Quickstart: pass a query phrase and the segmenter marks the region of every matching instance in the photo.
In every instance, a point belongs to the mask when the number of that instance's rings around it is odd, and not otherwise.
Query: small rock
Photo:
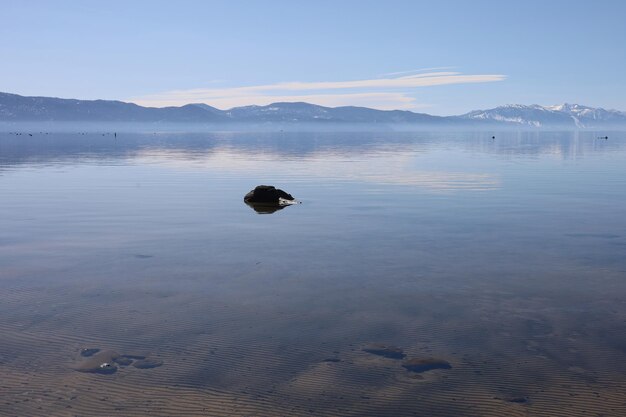
[[[293,196],[280,189],[277,189],[273,186],[263,185],[259,185],[249,192],[244,196],[244,202],[249,203],[257,203],[274,204],[279,205],[281,199],[289,201],[294,201]]]
[[[105,374],[110,374],[114,373],[118,370],[117,369],[115,365],[111,363],[106,362],[99,365],[98,369],[96,369],[92,372],[98,373]]]

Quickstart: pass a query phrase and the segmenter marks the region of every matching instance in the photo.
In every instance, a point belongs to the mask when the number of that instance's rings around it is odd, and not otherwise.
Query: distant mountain
[[[555,126],[585,128],[620,126],[626,126],[626,113],[614,110],[608,110],[583,106],[576,104],[562,104],[553,106],[527,105],[508,105],[497,107],[493,109],[473,111],[459,117],[466,120],[480,121],[487,123],[542,127],[551,127]]]
[[[486,110],[476,110],[460,116],[450,116],[444,117],[398,110],[385,111],[362,107],[345,106],[332,108],[301,102],[290,103],[284,102],[261,106],[236,107],[229,110],[221,110],[202,103],[190,104],[179,107],[152,108],[119,101],[65,99],[45,97],[28,97],[0,92],[0,121],[19,122],[23,121],[40,122],[139,122],[162,123],[194,123],[213,124],[236,123],[268,124],[277,123],[346,123],[393,125],[401,124],[427,126],[499,127],[510,126],[586,128],[626,127],[626,112],[587,107],[575,104],[565,104],[554,106],[524,105],[508,105]]]
[[[245,106],[231,109],[225,112],[232,120],[246,122],[327,122],[350,123],[386,123],[390,124],[407,123],[416,123],[439,124],[446,122],[446,117],[433,116],[425,114],[397,110],[387,111],[351,106],[331,108],[302,102],[289,103],[275,103],[265,106]]]
[[[456,122],[448,118],[399,110],[385,111],[361,107],[341,107],[331,108],[302,102],[288,103],[276,103],[265,106],[250,106],[238,107],[223,111],[202,103],[190,104],[180,107],[151,108],[118,101],[65,99],[42,97],[25,97],[13,94],[0,93],[0,121],[84,121],[107,122],[153,122],[252,123],[261,124],[278,122],[283,123],[303,122],[308,123],[376,123],[389,124],[410,123],[435,124],[439,125]]]
[[[602,108],[593,108],[575,104],[565,104],[547,107],[551,110],[569,114],[578,127],[592,127],[596,124],[623,124],[626,120],[626,113],[615,110],[606,110]]]
[[[66,99],[43,97],[27,97],[5,93],[0,93],[0,121],[58,121],[131,122],[210,122],[227,120],[226,116],[219,110],[203,104],[199,105],[191,104],[180,107],[150,108],[119,101]]]

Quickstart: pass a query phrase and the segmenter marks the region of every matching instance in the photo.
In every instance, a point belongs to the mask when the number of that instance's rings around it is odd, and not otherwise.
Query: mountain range
[[[222,110],[203,104],[189,104],[179,107],[151,108],[121,101],[64,99],[48,97],[29,97],[0,92],[0,122],[121,122],[218,124],[233,123],[267,124],[276,123],[284,124],[297,123],[351,123],[364,124],[437,126],[490,127],[527,127],[597,128],[626,127],[626,112],[589,107],[576,104],[564,104],[552,106],[528,105],[507,105],[485,110],[476,110],[459,116],[438,116],[399,110],[379,110],[362,107],[347,106],[334,108],[299,102],[290,103],[284,102],[261,106],[245,106]]]

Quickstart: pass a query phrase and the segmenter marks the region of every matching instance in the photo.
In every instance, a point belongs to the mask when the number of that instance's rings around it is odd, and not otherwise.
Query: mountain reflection
[[[494,155],[505,159],[511,155],[542,156],[575,159],[591,152],[608,152],[624,146],[622,141],[596,141],[594,132],[513,132],[499,133],[494,141],[489,132],[447,132],[285,133],[227,133],[153,134],[122,133],[116,138],[95,134],[57,133],[26,138],[0,134],[0,173],[23,166],[46,165],[78,165],[97,161],[101,165],[114,165],[134,160],[138,163],[159,165],[171,169],[218,173],[229,176],[255,176],[262,180],[267,178],[316,179],[323,181],[344,181],[415,187],[433,191],[449,191],[460,190],[481,191],[497,189],[501,186],[501,179],[497,169],[485,171],[485,165],[475,166],[472,162],[476,157]]]

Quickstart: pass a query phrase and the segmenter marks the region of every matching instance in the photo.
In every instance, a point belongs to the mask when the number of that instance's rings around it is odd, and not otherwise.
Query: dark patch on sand
[[[135,368],[144,369],[149,369],[158,367],[162,365],[163,363],[162,361],[157,359],[151,358],[145,358],[147,359],[142,359],[134,361],[132,364]]]
[[[368,353],[393,359],[402,359],[406,356],[401,348],[394,346],[390,345],[376,344],[367,344],[362,350]]]
[[[116,359],[115,360],[116,363],[121,366],[127,366],[132,364],[133,362],[134,361],[130,358],[123,356],[121,356]]]
[[[75,370],[80,372],[104,374],[111,374],[117,372],[117,367],[114,361],[120,356],[117,352],[110,350],[103,351],[100,351],[92,355],[81,361],[78,365],[74,367]]]
[[[99,352],[101,350],[97,348],[84,348],[82,349],[81,350],[80,355],[84,357],[90,357]]]
[[[164,363],[161,360],[138,355],[119,354],[118,352],[111,350],[102,350],[94,348],[95,349],[82,349],[80,354],[83,359],[72,369],[81,372],[103,374],[113,374],[118,370],[118,366],[125,367],[131,365],[139,369],[148,369],[158,367]]]
[[[508,402],[514,403],[518,403],[522,404],[528,402],[528,398],[524,397],[515,397],[507,399]]]
[[[505,401],[511,403],[521,404],[525,404],[529,402],[529,398],[525,396],[508,396],[503,398],[501,397],[494,397],[494,399]]]
[[[124,356],[122,357],[127,358],[133,360],[139,360],[146,359],[146,356],[142,355],[137,355],[127,354],[125,354],[120,356]]]
[[[431,370],[438,369],[451,369],[452,367],[449,362],[442,359],[432,358],[416,358],[405,361],[401,366],[409,371],[419,373]]]

